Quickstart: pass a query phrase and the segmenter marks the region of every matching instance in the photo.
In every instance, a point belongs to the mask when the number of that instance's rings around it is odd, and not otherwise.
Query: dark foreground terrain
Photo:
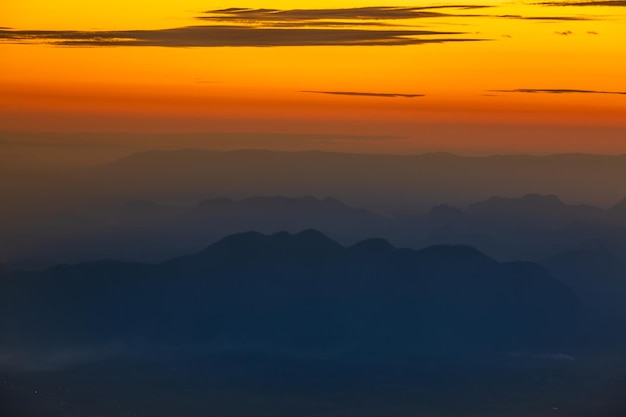
[[[2,277],[0,296],[0,396],[3,417],[146,416],[534,416],[626,416],[626,352],[621,323],[599,312],[541,266],[526,262],[500,263],[467,246],[436,246],[417,251],[395,248],[381,239],[370,239],[345,248],[314,229],[298,233],[266,235],[251,232],[230,236],[197,253],[156,264],[125,263],[109,261],[58,267],[42,272],[12,272]]]
[[[166,360],[128,358],[124,360],[109,360],[56,370],[4,373],[1,385],[4,417],[85,416],[153,416],[158,417],[181,416],[372,416],[520,416],[621,417],[626,415],[626,380],[623,369],[600,368],[586,361],[560,359],[511,357],[480,361],[403,358],[403,363],[390,364],[342,357],[331,359],[282,357],[229,352],[199,358],[182,354],[178,359]]]

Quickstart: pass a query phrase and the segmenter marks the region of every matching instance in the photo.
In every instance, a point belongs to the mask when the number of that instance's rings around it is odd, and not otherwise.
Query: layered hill
[[[422,250],[396,249],[384,240],[367,240],[350,247],[344,247],[317,231],[308,230],[297,234],[281,233],[269,235],[252,232],[228,236],[196,254],[177,258],[158,264],[143,264],[108,261],[56,267],[41,273],[12,273],[3,279],[0,300],[2,335],[4,348],[23,349],[105,345],[109,343],[121,343],[125,345],[175,347],[194,345],[301,350],[334,350],[375,351],[385,356],[400,352],[473,352],[557,349],[568,345],[575,338],[582,312],[578,300],[571,291],[539,266],[529,263],[500,263],[467,246],[436,246]]]

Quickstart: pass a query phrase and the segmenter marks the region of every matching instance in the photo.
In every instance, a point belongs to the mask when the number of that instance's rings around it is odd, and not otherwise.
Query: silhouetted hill
[[[372,235],[387,235],[392,224],[391,219],[366,210],[352,208],[333,198],[318,199],[310,196],[290,198],[279,196],[235,200],[228,198],[204,199],[194,206],[166,206],[151,201],[137,200],[111,207],[86,209],[79,214],[75,213],[53,216],[34,222],[14,234],[6,234],[0,237],[0,250],[12,258],[11,266],[25,268],[46,266],[38,259],[49,259],[48,266],[65,262],[74,263],[109,258],[131,261],[155,262],[185,253],[199,250],[208,240],[215,240],[228,235],[248,230],[257,230],[267,233],[274,233],[283,230],[291,232],[311,228],[320,230],[343,242],[353,242]]]
[[[364,237],[360,229],[367,228],[369,233],[382,232],[389,222],[385,217],[366,210],[352,208],[333,198],[326,198],[320,199],[310,196],[291,198],[280,196],[270,197],[253,197],[236,201],[228,198],[204,199],[187,215],[183,225],[192,228],[202,228],[203,224],[209,225],[214,230],[204,230],[215,233],[216,229],[224,234],[253,229],[271,233],[281,230],[293,231],[311,228],[322,230],[326,233],[343,238],[357,236]]]
[[[473,203],[464,210],[445,205],[435,206],[428,216],[422,219],[414,217],[413,222],[416,229],[420,227],[426,231],[425,244],[453,243],[471,245],[499,259],[524,259],[539,260],[556,254],[588,246],[592,242],[601,243],[622,251],[614,244],[625,239],[624,219],[615,215],[613,211],[585,205],[576,205],[566,204],[555,195],[528,194],[518,198],[508,198],[496,196],[484,201]]]
[[[103,345],[110,343],[172,347],[189,345],[240,346],[252,349],[267,345],[273,349],[342,349],[377,352],[384,356],[399,352],[459,353],[566,348],[575,337],[581,312],[578,301],[571,291],[538,266],[526,263],[499,263],[470,247],[440,246],[421,250],[395,249],[382,240],[368,240],[347,249],[313,229],[294,234],[284,233],[268,235],[252,232],[227,237],[196,254],[153,265],[123,263],[110,261],[57,267],[41,273],[13,273],[2,281],[1,298],[3,347],[24,349]]]
[[[487,200],[471,204],[465,211],[466,215],[490,217],[495,216],[514,219],[520,216],[532,217],[541,220],[545,218],[553,218],[561,214],[567,207],[557,196],[552,195],[528,194],[518,198],[507,198],[495,196]]]
[[[557,194],[569,200],[607,203],[621,197],[626,186],[626,156],[609,156],[576,154],[541,156],[512,155],[481,157],[464,157],[443,153],[415,155],[375,155],[322,152],[283,152],[246,150],[229,152],[216,152],[200,150],[158,151],[136,154],[94,172],[93,175],[104,176],[115,183],[123,178],[127,179],[121,186],[128,189],[133,183],[145,185],[146,190],[164,190],[170,184],[180,184],[179,192],[185,190],[216,194],[265,195],[272,194],[291,195],[305,191],[312,194],[332,195],[351,204],[369,207],[388,208],[410,205],[425,206],[447,201],[455,204],[466,203],[493,195],[515,195],[531,193]]]
[[[275,233],[281,230],[292,232],[309,228],[319,230],[346,245],[371,236],[380,236],[398,245],[416,248],[439,244],[454,244],[469,245],[501,260],[525,259],[538,260],[560,253],[588,246],[591,242],[602,243],[617,253],[626,255],[625,246],[618,243],[626,241],[626,219],[613,211],[589,206],[565,204],[557,196],[532,194],[516,198],[495,197],[472,204],[465,210],[444,204],[433,207],[427,215],[415,212],[385,216],[366,210],[353,208],[333,198],[266,196],[238,200],[224,197],[203,199],[197,204],[175,205],[170,206],[143,200],[138,200],[110,207],[93,207],[80,212],[62,213],[32,222],[17,232],[0,234],[0,250],[10,259],[9,268],[35,269],[63,262],[74,263],[106,258],[129,261],[154,262],[198,250],[209,240],[248,230],[257,230],[264,233]]]
[[[626,307],[624,303],[626,296],[626,267],[621,259],[605,247],[599,246],[594,248],[582,248],[558,254],[544,260],[540,263],[545,267],[557,278],[571,287],[584,302],[596,309],[602,311],[610,317],[618,317],[622,320],[626,320]]]
[[[444,204],[433,206],[430,211],[426,220],[427,223],[430,228],[445,227],[449,226],[456,227],[461,226],[464,221],[464,212],[458,208]]]
[[[604,211],[595,207],[580,205],[566,205],[555,195],[528,194],[519,198],[513,198],[493,197],[487,200],[470,205],[465,211],[466,215],[472,217],[473,221],[485,224],[492,228],[502,227],[517,228],[523,227],[542,228],[555,228],[580,219],[589,219],[600,218]]]
[[[590,333],[587,313],[570,289],[536,264],[524,262],[501,263],[468,246],[442,245],[419,250],[397,249],[383,239],[368,239],[346,248],[314,229],[297,233],[241,233],[224,238],[194,254],[155,264],[103,261],[73,265],[61,265],[41,273],[13,272],[0,279],[0,376],[0,414],[12,417],[84,416],[88,415],[116,416],[128,412],[159,417],[220,415],[325,416],[331,413],[348,416],[480,415],[492,417],[510,414],[511,410],[542,416],[556,414],[555,406],[566,415],[620,416],[623,409],[623,343],[609,344],[611,355],[605,355],[604,327]]]
[[[381,253],[387,251],[391,251],[395,249],[387,240],[378,238],[372,238],[357,243],[350,247],[351,250],[356,251],[364,252]]]
[[[73,209],[89,205],[118,204],[132,200],[166,201],[198,201],[203,198],[228,196],[239,199],[262,195],[280,195],[291,197],[304,195],[333,196],[350,205],[388,212],[418,208],[424,211],[434,204],[446,203],[461,206],[496,195],[515,196],[531,193],[558,195],[565,200],[605,206],[622,198],[626,183],[626,156],[583,155],[579,154],[539,156],[510,155],[481,157],[467,157],[438,153],[415,155],[389,155],[351,154],[313,151],[305,152],[288,152],[244,150],[223,152],[202,150],[183,150],[179,151],[155,151],[139,153],[103,166],[4,180],[5,199],[11,203],[2,206],[0,214],[15,221],[27,222],[29,217],[43,211]]]

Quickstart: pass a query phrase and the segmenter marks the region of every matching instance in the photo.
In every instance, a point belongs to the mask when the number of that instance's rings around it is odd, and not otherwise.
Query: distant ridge
[[[218,154],[289,154],[300,155],[304,154],[331,155],[343,155],[361,157],[383,157],[398,158],[402,159],[407,158],[450,158],[473,159],[564,159],[574,159],[576,158],[594,160],[609,159],[626,159],[626,153],[622,154],[565,153],[531,154],[509,154],[499,153],[487,155],[463,155],[451,152],[422,152],[406,154],[388,153],[370,153],[346,152],[319,150],[314,149],[293,151],[283,150],[270,150],[264,149],[246,148],[231,150],[212,150],[200,148],[185,148],[187,149],[163,150],[150,150],[137,152],[116,160],[113,164],[138,158],[146,159],[158,156],[194,156]]]
[[[226,237],[205,249],[200,253],[209,253],[215,250],[221,250],[223,249],[237,251],[245,250],[253,248],[264,253],[278,250],[283,251],[288,250],[289,252],[308,251],[313,251],[318,254],[321,251],[334,251],[343,247],[319,231],[312,229],[308,229],[295,234],[291,234],[287,232],[279,232],[271,235],[267,235],[256,232],[247,232]]]
[[[119,177],[150,184],[178,184],[178,190],[211,190],[211,194],[225,195],[228,189],[233,196],[248,197],[256,195],[294,195],[295,189],[300,194],[331,195],[348,204],[374,208],[379,201],[390,207],[408,204],[466,204],[496,195],[523,195],[527,194],[558,195],[566,201],[584,201],[603,205],[621,198],[626,187],[626,156],[583,154],[463,156],[443,152],[405,155],[387,154],[363,154],[320,151],[300,151],[296,152],[261,150],[212,151],[187,149],[178,151],[154,151],[138,153],[92,170],[94,175],[105,175],[110,180]]]

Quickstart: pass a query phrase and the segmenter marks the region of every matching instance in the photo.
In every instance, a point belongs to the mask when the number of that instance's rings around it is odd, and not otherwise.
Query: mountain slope
[[[110,343],[138,346],[183,346],[196,344],[218,346],[270,346],[274,348],[302,350],[337,349],[372,350],[388,356],[395,352],[457,352],[555,348],[567,345],[575,335],[580,312],[578,300],[567,288],[538,266],[527,263],[499,263],[467,246],[437,246],[418,251],[394,248],[384,241],[366,241],[347,249],[317,231],[308,230],[296,234],[282,233],[267,235],[253,232],[230,236],[193,255],[178,258],[156,265],[121,263],[112,261],[57,267],[42,273],[13,273],[1,281],[0,313],[4,347],[21,348],[98,345]]]

